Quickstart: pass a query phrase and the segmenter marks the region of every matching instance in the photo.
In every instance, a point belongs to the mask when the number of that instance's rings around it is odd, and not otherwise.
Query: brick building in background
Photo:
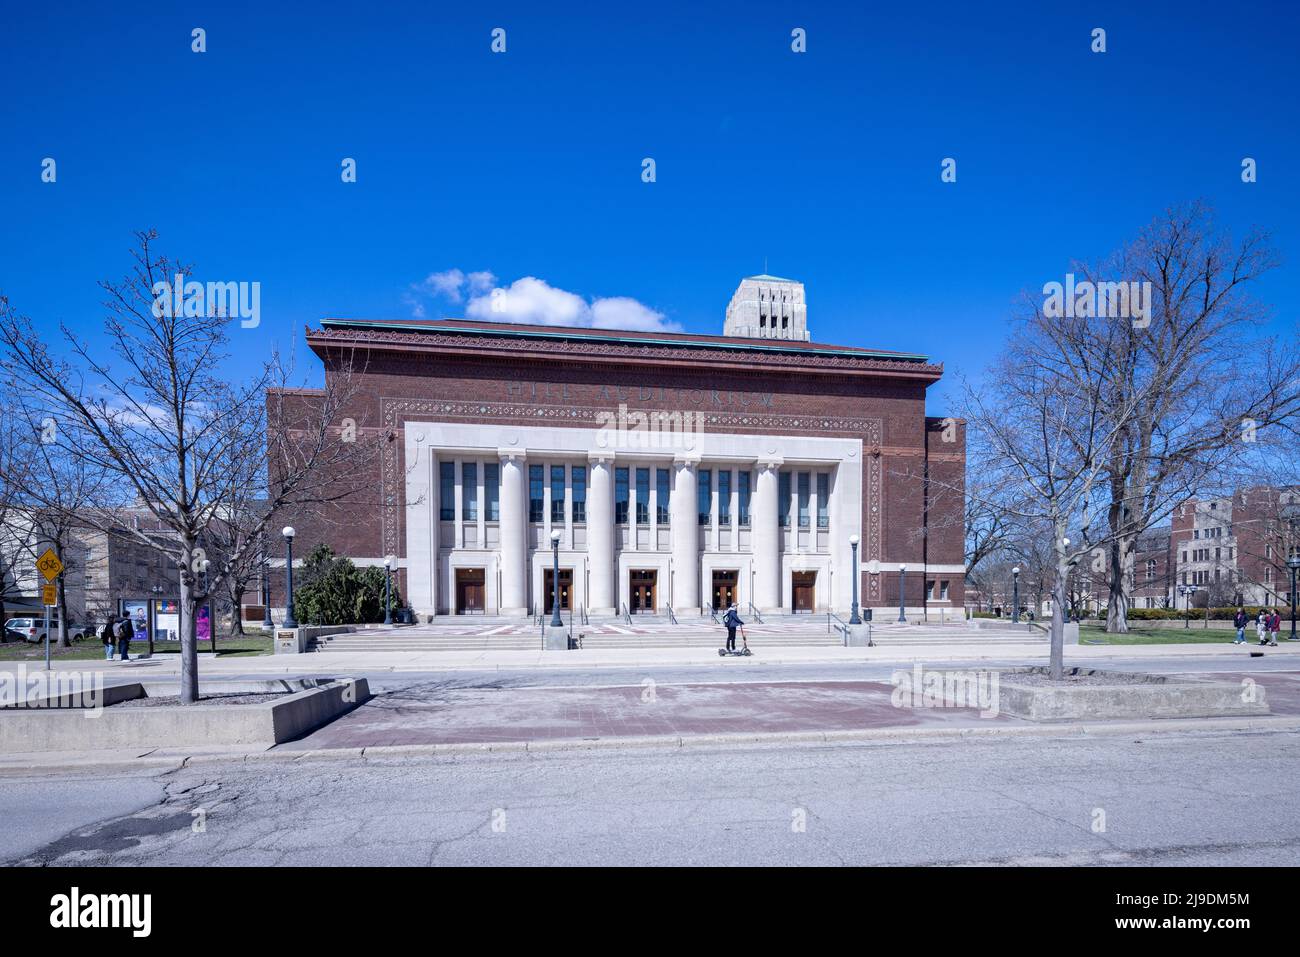
[[[378,564],[392,554],[403,596],[418,614],[539,614],[551,608],[552,532],[559,535],[561,604],[593,614],[675,612],[692,614],[733,601],[767,612],[848,612],[855,575],[863,607],[897,608],[901,596],[913,613],[963,606],[964,424],[925,415],[926,391],[943,373],[923,356],[811,342],[801,283],[760,275],[743,281],[728,309],[727,329],[743,333],[719,336],[556,327],[460,320],[382,321],[327,319],[306,337],[330,377],[351,360],[360,387],[349,412],[363,435],[380,435],[383,449],[371,475],[339,477],[363,487],[358,500],[317,513],[279,516],[298,530],[295,553],[300,558],[321,542],[360,564]],[[278,393],[286,408],[313,401],[313,392]],[[857,568],[852,563],[851,537],[859,538]],[[283,605],[278,575],[272,604]]]
[[[1287,605],[1290,582],[1286,559],[1300,547],[1300,486],[1283,488],[1257,487],[1239,490],[1227,497],[1190,501],[1179,506],[1173,517],[1172,549],[1176,563],[1176,587],[1195,584],[1199,590],[1191,597],[1193,606],[1263,605],[1283,607]]]

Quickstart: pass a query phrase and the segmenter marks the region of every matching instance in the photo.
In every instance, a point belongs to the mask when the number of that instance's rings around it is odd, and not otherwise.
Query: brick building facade
[[[362,435],[378,436],[382,447],[372,474],[353,477],[362,495],[323,514],[282,516],[298,529],[297,556],[324,542],[360,564],[378,564],[392,555],[404,597],[419,615],[542,613],[551,607],[552,534],[559,536],[561,604],[593,614],[673,611],[692,614],[732,601],[768,612],[848,612],[855,575],[863,607],[897,607],[901,596],[911,609],[962,606],[965,431],[961,422],[925,416],[926,389],[940,378],[943,368],[920,356],[800,341],[802,322],[785,337],[715,336],[508,324],[468,320],[384,321],[326,319],[306,337],[330,377],[351,361],[359,388],[348,414]],[[286,404],[313,401],[310,391],[283,395]]]

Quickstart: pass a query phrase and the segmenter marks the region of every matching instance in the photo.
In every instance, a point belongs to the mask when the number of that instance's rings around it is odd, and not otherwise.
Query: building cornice
[[[715,370],[724,365],[728,370],[825,374],[916,380],[931,383],[942,377],[943,365],[930,363],[923,357],[835,347],[797,348],[739,341],[734,343],[703,337],[697,342],[669,336],[659,339],[623,339],[559,334],[544,328],[531,331],[405,326],[398,324],[324,320],[321,329],[306,329],[307,343],[321,357],[351,349],[423,355],[467,356],[553,362],[557,356],[594,364],[692,367]]]

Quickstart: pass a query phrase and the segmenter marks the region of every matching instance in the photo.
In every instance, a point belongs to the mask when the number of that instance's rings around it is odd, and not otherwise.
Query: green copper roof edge
[[[798,354],[835,354],[892,360],[913,361],[927,364],[930,357],[920,354],[881,352],[850,347],[824,346],[814,349],[744,342],[722,342],[664,338],[630,338],[602,335],[588,335],[578,332],[545,331],[546,327],[539,326],[536,330],[499,329],[470,326],[434,326],[396,321],[331,319],[321,319],[323,326],[379,328],[427,332],[453,328],[458,332],[496,336],[547,338],[562,340],[589,340],[612,341],[636,345],[676,345],[697,348],[732,349],[779,352]]]

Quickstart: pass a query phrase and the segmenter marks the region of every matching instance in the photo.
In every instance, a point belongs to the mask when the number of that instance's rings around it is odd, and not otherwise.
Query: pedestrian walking
[[[104,648],[105,656],[105,660],[111,661],[114,657],[116,646],[115,626],[114,616],[110,614],[106,616],[105,622],[99,631],[99,636]]]
[[[125,661],[129,660],[129,646],[134,633],[134,625],[129,617],[122,616],[115,626],[115,633],[117,640],[117,644],[120,655],[120,660]]]
[[[1271,637],[1270,646],[1277,646],[1281,622],[1280,614],[1275,607],[1271,611],[1268,623],[1268,630]]]
[[[1263,645],[1267,644],[1267,616],[1265,610],[1261,608],[1256,618],[1256,630],[1259,644]]]
[[[1231,640],[1234,645],[1244,645],[1246,642],[1246,625],[1251,621],[1246,615],[1246,609],[1242,608],[1238,608],[1236,614],[1232,616],[1232,627],[1237,629],[1237,637]]]

